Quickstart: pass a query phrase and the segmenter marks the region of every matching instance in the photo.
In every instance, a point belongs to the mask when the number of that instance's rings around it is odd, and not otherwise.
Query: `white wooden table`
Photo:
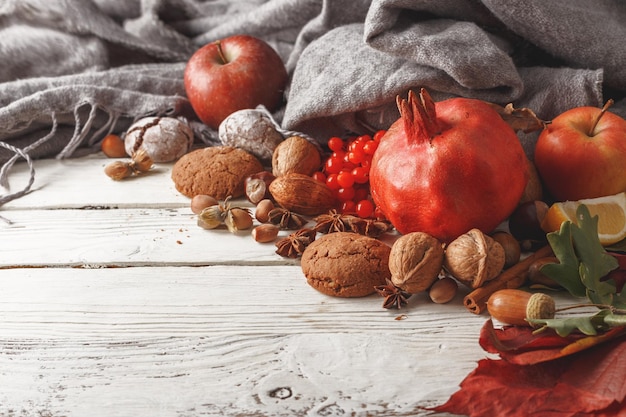
[[[225,230],[209,231],[198,228],[187,199],[176,191],[170,178],[171,165],[160,164],[146,176],[115,182],[104,175],[103,168],[110,160],[100,155],[77,159],[36,161],[35,192],[1,207],[0,214],[12,223],[0,222],[0,416],[357,416],[429,416],[422,408],[444,403],[481,358],[488,356],[478,345],[479,330],[488,316],[471,314],[462,306],[463,291],[448,305],[435,305],[422,296],[414,296],[403,310],[383,310],[380,295],[357,299],[342,299],[325,296],[308,286],[297,261],[276,256],[274,244],[258,244],[248,235],[234,235]],[[13,192],[27,183],[28,169],[23,162],[15,167],[10,177]]]

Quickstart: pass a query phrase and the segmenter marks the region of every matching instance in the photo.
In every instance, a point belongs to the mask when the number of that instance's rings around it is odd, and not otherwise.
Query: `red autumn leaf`
[[[507,326],[501,329],[494,328],[492,320],[487,320],[481,330],[479,338],[479,345],[486,351],[490,353],[497,353],[506,356],[507,352],[519,353],[539,349],[552,349],[561,348],[565,346],[579,338],[585,335],[573,334],[567,337],[562,337],[553,333],[549,334],[544,332],[540,333],[534,333],[532,328],[523,326]]]
[[[520,365],[501,360],[485,359],[480,361],[477,368],[461,382],[461,389],[451,396],[446,403],[431,410],[466,415],[471,417],[490,416],[525,417],[535,415],[545,417],[613,417],[626,415],[624,372],[626,368],[626,338],[620,338],[565,357],[532,365]]]
[[[626,334],[626,328],[622,327],[615,328],[596,336],[589,336],[579,333],[573,333],[566,337],[562,337],[552,332],[533,333],[533,329],[521,326],[510,326],[499,329],[495,329],[491,320],[488,320],[481,330],[479,343],[483,349],[490,353],[497,353],[503,359],[515,364],[524,365],[529,365],[552,360],[576,353],[619,337]]]

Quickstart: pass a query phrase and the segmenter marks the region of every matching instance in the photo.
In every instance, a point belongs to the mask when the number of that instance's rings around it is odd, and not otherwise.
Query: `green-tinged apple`
[[[232,113],[239,110],[253,108],[262,104],[272,112],[281,104],[288,77],[284,63],[276,51],[264,41],[255,37],[246,35],[235,35],[206,45],[197,50],[188,61],[184,74],[184,83],[186,92],[193,109],[202,122],[216,130],[224,119]]]
[[[602,109],[588,106],[577,107],[563,112],[552,120],[541,133],[536,144],[534,158],[535,164],[546,187],[557,201],[576,200],[612,195],[626,190],[626,119],[606,110],[614,102],[610,99]]]

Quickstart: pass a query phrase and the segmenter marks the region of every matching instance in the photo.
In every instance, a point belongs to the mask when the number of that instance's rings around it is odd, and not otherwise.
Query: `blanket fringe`
[[[24,158],[29,167],[30,177],[26,186],[20,191],[13,193],[5,194],[0,196],[0,207],[8,202],[21,197],[29,193],[34,182],[35,178],[35,171],[33,162],[29,154],[22,149],[17,148],[5,142],[0,141],[0,147],[3,147],[13,152],[18,156]],[[9,164],[9,160],[2,168],[1,174],[3,178],[8,174],[8,170],[5,171],[5,167]],[[13,222],[1,216],[0,219],[10,224]]]
[[[6,161],[0,169],[0,186],[10,190],[8,179],[9,172],[12,167],[20,157],[27,159],[23,156],[27,154],[49,140],[56,134],[58,124],[56,114],[53,112],[51,116],[52,120],[52,126],[50,132],[46,135],[22,149],[17,148],[5,142],[0,142],[0,146],[13,152],[14,154],[10,159]]]
[[[83,103],[76,106],[74,110],[75,124],[75,128],[73,136],[65,147],[56,157],[58,159],[64,159],[71,156],[81,144],[91,129],[91,127],[96,117],[98,106],[91,103]],[[88,118],[84,125],[81,125],[81,123],[79,111],[83,104],[87,104],[91,106]]]
[[[88,146],[93,146],[100,140],[108,135],[112,133],[120,117],[119,113],[116,113],[111,111],[107,113],[109,117],[106,123],[95,132],[91,137],[88,142]]]
[[[0,207],[5,204],[11,201],[21,197],[29,193],[34,182],[35,178],[35,171],[33,161],[28,153],[49,140],[56,134],[58,124],[56,114],[52,112],[52,126],[50,132],[36,141],[26,147],[21,149],[0,140],[0,147],[4,148],[14,153],[12,157],[4,163],[0,170],[0,185],[8,191],[10,190],[10,185],[8,179],[9,174],[12,167],[19,158],[23,158],[26,162],[29,168],[30,177],[28,183],[21,191],[0,195]],[[11,223],[8,219],[0,216],[0,220]]]

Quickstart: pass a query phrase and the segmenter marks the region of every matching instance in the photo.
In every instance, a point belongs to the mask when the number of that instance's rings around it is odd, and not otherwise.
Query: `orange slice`
[[[598,215],[598,232],[600,243],[605,246],[618,242],[626,238],[626,191],[618,194],[602,197],[572,201],[558,202],[553,204],[549,209],[541,224],[543,230],[547,232],[558,231],[562,223],[568,220],[576,224],[576,210],[582,204],[586,205],[592,217]]]

